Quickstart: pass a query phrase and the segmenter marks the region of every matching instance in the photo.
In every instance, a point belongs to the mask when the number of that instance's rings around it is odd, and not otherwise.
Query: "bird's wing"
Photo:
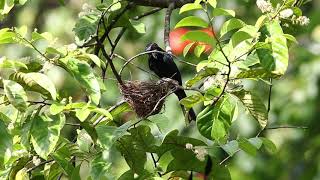
[[[167,54],[166,53],[163,57],[163,60],[165,64],[166,71],[170,73],[170,78],[171,78],[179,82],[180,85],[182,85],[182,81],[180,72],[171,55]]]

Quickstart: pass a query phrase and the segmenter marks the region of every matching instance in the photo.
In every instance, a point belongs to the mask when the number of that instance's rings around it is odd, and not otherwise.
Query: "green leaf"
[[[204,20],[196,16],[189,16],[181,20],[176,24],[175,28],[182,27],[189,27],[187,26],[196,27],[201,27],[205,28],[208,27],[208,23]]]
[[[220,142],[224,141],[228,133],[231,123],[234,118],[236,106],[236,104],[232,98],[231,95],[226,95],[225,97],[221,98],[220,99],[214,106],[207,106],[203,111],[198,114],[197,119],[197,126],[199,130],[200,133],[205,137],[209,139],[214,139]]]
[[[276,145],[270,140],[266,138],[262,138],[264,137],[260,138],[263,142],[264,147],[271,153],[273,154],[276,153],[277,149]]]
[[[59,59],[61,64],[80,84],[86,91],[89,95],[91,100],[94,104],[99,104],[99,103],[101,96],[100,88],[99,83],[96,77],[93,72],[92,68],[86,62],[77,60],[77,59],[70,57],[65,58]]]
[[[217,4],[217,1],[215,0],[207,0],[208,3],[214,8],[216,8]]]
[[[65,106],[66,105],[56,102],[55,102],[50,106],[50,110],[49,108],[51,114],[54,115],[58,114],[64,110]]]
[[[27,172],[27,169],[25,168],[21,168],[23,169],[19,170],[15,176],[15,180],[29,180],[29,176]]]
[[[289,34],[284,34],[284,37],[288,40],[296,44],[299,44],[295,37]]]
[[[48,180],[58,179],[60,176],[62,172],[63,174],[63,169],[57,164],[59,163],[54,162],[56,163],[54,163],[50,165],[47,164],[46,167],[47,165],[47,170],[45,171],[45,175]]]
[[[4,113],[0,112],[0,120],[2,120],[5,124],[9,124],[12,120],[6,115]]]
[[[99,57],[93,54],[84,54],[85,56],[91,60],[93,61],[91,62],[93,62],[99,67],[101,67],[101,65],[103,62]]]
[[[96,33],[97,23],[98,25],[99,16],[95,14],[90,14],[88,15],[82,16],[77,22],[75,25],[75,27],[73,30],[75,33],[77,37],[80,41],[82,41],[86,40],[90,38],[90,36],[94,35]]]
[[[81,165],[79,165],[75,167],[71,175],[71,180],[80,180],[81,179],[80,175],[80,171]]]
[[[41,115],[37,115],[33,118],[33,122],[31,130],[31,141],[33,145],[35,151],[41,158],[46,159],[47,159],[48,155],[53,152],[54,149],[58,142],[60,136],[60,132],[63,127],[65,123],[65,118],[64,114],[60,114],[60,115],[53,116]]]
[[[13,143],[13,139],[9,133],[6,127],[6,126],[0,118],[0,120],[0,155],[0,169],[4,168],[7,162],[11,156]]]
[[[112,11],[116,11],[120,9],[121,9],[121,3],[116,0],[113,0],[113,3],[110,9]]]
[[[95,112],[104,116],[111,120],[113,120],[113,117],[109,111],[105,109],[94,107],[90,106],[88,107],[90,111]]]
[[[203,172],[206,164],[205,161],[200,161],[200,160],[196,158],[195,154],[192,150],[188,150],[180,148],[178,149],[174,149],[170,152],[173,158],[169,163],[166,169],[166,173],[167,172],[182,170],[189,170],[197,172]]]
[[[163,141],[160,146],[156,149],[156,154],[157,152],[158,157],[160,157],[165,154],[165,153],[175,149],[185,150],[188,151],[185,147],[188,143],[193,145],[194,146],[206,146],[206,144],[200,140],[193,138],[181,136],[178,135],[179,131],[177,130],[173,130],[166,135]]]
[[[14,37],[16,37],[15,33],[11,32],[9,28],[4,28],[0,30],[0,44],[14,43],[15,41],[14,42]]]
[[[229,142],[228,143],[221,146],[224,151],[228,153],[229,156],[233,156],[239,149],[239,143],[235,140]]]
[[[191,87],[198,82],[204,78],[210,76],[214,75],[220,70],[216,68],[205,68],[202,70],[198,73],[197,73],[195,77],[187,81],[186,84],[187,87]]]
[[[77,142],[76,142],[79,147],[79,150],[85,152],[89,152],[91,147],[93,143],[93,140],[92,140],[90,135],[89,135],[85,129],[81,129],[83,130],[77,130]]]
[[[32,41],[42,40],[46,40],[46,41],[50,42],[54,41],[54,38],[52,34],[48,32],[41,33],[41,34],[35,31],[31,34]]]
[[[280,75],[276,75],[271,73],[264,69],[260,68],[254,68],[256,69],[252,69],[245,71],[241,71],[238,75],[237,73],[237,78],[242,79],[248,78],[249,79],[267,78],[278,78],[279,76]]]
[[[213,12],[212,13],[213,17],[218,16],[222,16],[220,15],[226,16],[230,16],[234,17],[235,16],[235,12],[232,10],[225,9],[221,8],[214,8]]]
[[[146,33],[146,27],[144,23],[138,21],[130,20],[129,20],[133,28],[137,33],[144,34]]]
[[[144,166],[147,160],[146,153],[148,151],[153,151],[152,148],[155,141],[150,128],[146,126],[138,126],[140,127],[129,129],[130,135],[125,135],[121,137],[121,138],[117,140],[116,145],[117,148],[121,153],[125,159],[128,165],[135,174],[136,172],[139,176],[140,175],[144,173]],[[130,151],[127,150],[130,149]]]
[[[45,95],[50,95],[53,100],[55,100],[57,95],[55,87],[53,83],[45,74],[39,73],[27,73],[17,72],[19,73],[15,73],[9,77],[11,79],[18,82],[19,83],[23,86],[24,86],[26,90],[28,90],[38,92]]]
[[[267,124],[268,119],[268,115],[267,110],[260,97],[253,93],[246,91],[242,91],[234,94],[241,100],[241,101],[248,110],[252,116],[256,119],[262,128],[263,130]]]
[[[181,104],[187,108],[191,108],[197,104],[205,100],[204,99],[204,98],[201,93],[197,93],[195,94],[194,94],[190,96],[183,98],[180,102]]]
[[[199,58],[204,51],[205,51],[206,47],[205,45],[197,45],[194,50],[194,54],[197,55],[195,56]]]
[[[260,139],[261,138],[256,137],[252,138],[248,139],[248,140],[251,144],[255,146],[256,149],[260,149],[263,143],[264,142]]]
[[[111,163],[109,157],[107,157],[102,155],[104,154],[100,153],[91,161],[90,166],[90,175],[93,180],[97,179],[114,179],[108,177],[110,168],[111,168]]]
[[[90,136],[93,142],[96,143],[98,135],[97,137],[97,134],[96,129],[94,127],[89,121],[85,121],[83,122],[79,120],[78,122],[79,122],[81,127],[83,127]]]
[[[257,49],[257,53],[259,57],[261,65],[267,70],[277,75],[283,75],[287,69],[289,57],[286,37],[284,35],[281,27],[279,21],[272,21],[272,22],[265,24],[265,25],[262,29],[262,37],[265,37],[266,44],[260,48]]]
[[[240,137],[238,140],[239,145],[240,149],[249,154],[253,156],[255,156],[257,152],[257,151],[256,147],[249,142],[246,138]]]
[[[14,0],[4,0],[0,1],[1,8],[0,11],[1,15],[4,15],[9,13],[10,11],[14,6]]]
[[[68,177],[71,177],[73,172],[74,172],[74,168],[71,160],[72,158],[72,156],[68,145],[65,145],[54,152],[51,156],[53,157],[54,161],[58,163],[59,165],[63,170]]]
[[[81,109],[77,109],[76,112],[76,117],[82,122],[84,122],[90,114],[92,112],[87,108],[89,107],[84,107]]]
[[[183,54],[183,55],[185,58],[188,52],[189,52],[191,48],[195,43],[194,41],[193,43],[189,43],[188,45],[184,47]]]
[[[28,99],[26,93],[21,85],[13,81],[9,80],[3,80],[4,87],[4,91],[6,95],[6,96],[11,104],[20,111],[24,112],[27,108],[27,103]]]
[[[14,31],[19,34],[19,36],[23,37],[21,38],[26,38],[26,37],[28,30],[27,26],[23,25],[25,26],[22,26],[18,28],[16,28],[15,26]]]
[[[231,39],[232,47],[235,47],[240,43],[245,40],[253,38],[257,36],[258,29],[255,26],[247,25],[243,27],[234,34],[233,35]]]
[[[181,14],[185,12],[193,10],[197,10],[202,9],[202,6],[200,4],[192,3],[188,3],[184,5],[180,8],[180,9],[179,13]]]
[[[131,125],[131,123],[126,123],[119,127],[102,125],[98,125],[95,127],[97,132],[98,138],[99,143],[101,144],[103,148],[107,149],[111,148],[111,147],[117,140],[123,136],[128,133],[127,130]]]
[[[210,173],[208,179],[219,180],[231,180],[231,176],[229,171],[228,166],[222,166],[217,162],[213,162],[213,165]]]
[[[7,58],[4,57],[0,59],[0,68],[6,68],[16,70],[14,71],[21,69],[19,68],[28,69],[28,67],[23,63],[19,61],[5,59]]]
[[[190,31],[188,32],[181,37],[181,40],[189,40],[193,41],[200,42],[211,45],[214,45],[216,42],[213,37],[209,36],[206,32],[200,31]]]
[[[232,30],[239,29],[246,25],[242,20],[234,18],[233,18],[229,20],[224,23],[221,28],[220,33],[220,37],[223,37],[224,35]]]

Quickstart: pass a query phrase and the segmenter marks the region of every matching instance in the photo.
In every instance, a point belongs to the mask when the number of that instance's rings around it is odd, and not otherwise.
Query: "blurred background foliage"
[[[255,158],[240,152],[227,162],[232,178],[236,180],[249,179],[320,179],[320,103],[320,0],[313,0],[302,7],[304,15],[310,18],[310,25],[286,30],[294,33],[300,44],[291,44],[289,66],[287,73],[279,80],[273,82],[271,109],[268,127],[283,126],[289,126],[308,127],[308,129],[294,128],[269,129],[262,132],[264,136],[268,137],[277,145],[278,151],[274,156],[260,151]],[[35,28],[40,32],[50,31],[57,38],[57,44],[66,45],[76,42],[73,30],[84,3],[94,4],[94,1],[84,0],[71,0],[62,5],[56,0],[31,0],[25,6],[15,7],[7,18],[0,23],[1,28],[26,25],[30,28]],[[150,42],[156,42],[163,47],[163,30],[164,10],[142,20],[146,25],[146,34],[140,35],[127,31],[120,43],[116,52],[124,57],[128,58],[144,50],[145,45]],[[163,127],[168,131],[181,128],[182,132],[200,138],[195,127],[191,126],[185,129],[185,123],[176,98],[173,96],[168,99],[164,110],[156,119],[161,119]],[[57,67],[53,67],[46,72],[53,81],[62,95],[66,97],[72,96],[75,101],[83,99],[81,90],[66,73]],[[255,1],[219,0],[220,6],[235,10],[238,17],[249,23],[254,23],[261,12],[256,8]],[[239,118],[233,127],[233,134],[238,134],[249,137],[254,136],[258,130],[255,122],[244,115]],[[112,105],[121,99],[116,82],[109,71],[106,83],[107,90],[103,95],[102,104]],[[36,55],[31,49],[25,49],[18,45],[0,46],[0,55],[12,59],[25,56]],[[132,66],[123,75],[125,79],[155,79],[150,75]],[[247,80],[244,85],[249,89],[260,89],[260,94],[267,104],[268,86],[264,83]],[[184,64],[178,64],[184,79],[193,76],[195,70]],[[147,70],[147,60],[145,56],[134,63]],[[120,174],[126,169],[123,161],[113,168]],[[182,18],[176,10],[173,14],[172,26]],[[134,114],[127,114],[120,118],[124,120],[130,120],[134,118]],[[219,29],[223,19],[218,18],[215,22],[215,28]],[[124,62],[119,60],[115,63],[119,69]],[[72,137],[71,131],[66,129],[65,134]],[[197,63],[193,58],[186,59],[193,63]],[[222,159],[226,154],[220,153]],[[141,8],[135,12],[142,12]],[[0,70],[3,76],[5,72]],[[41,42],[37,46],[41,47]]]

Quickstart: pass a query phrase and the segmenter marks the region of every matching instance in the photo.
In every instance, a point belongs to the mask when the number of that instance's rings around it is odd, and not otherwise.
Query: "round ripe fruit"
[[[187,40],[183,41],[182,39],[181,41],[181,37],[189,31],[189,29],[185,28],[178,28],[173,30],[172,30],[169,35],[169,41],[171,49],[173,54],[177,55],[181,55],[182,54],[185,47],[186,46],[193,41]],[[189,50],[192,51],[192,48]]]

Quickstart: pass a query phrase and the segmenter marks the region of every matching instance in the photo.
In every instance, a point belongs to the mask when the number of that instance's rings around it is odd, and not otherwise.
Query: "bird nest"
[[[179,85],[177,81],[167,78],[163,78],[156,82],[133,81],[128,81],[121,85],[120,84],[120,89],[122,94],[124,98],[133,109],[139,117],[147,117],[151,115],[158,114],[161,110],[164,103],[165,99],[169,93],[173,92],[177,89]]]

